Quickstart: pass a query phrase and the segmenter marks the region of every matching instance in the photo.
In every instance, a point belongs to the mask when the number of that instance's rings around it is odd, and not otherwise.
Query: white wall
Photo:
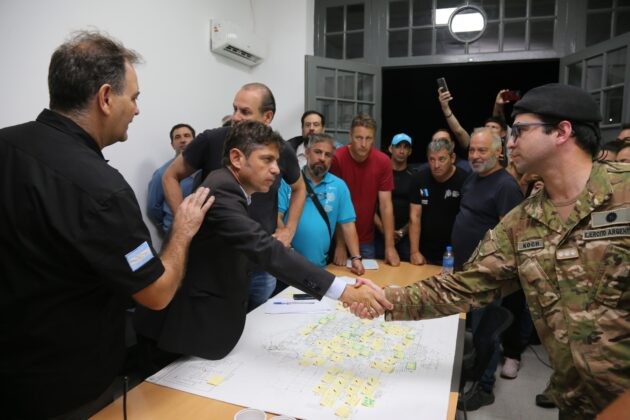
[[[95,28],[105,31],[142,55],[146,62],[137,68],[141,94],[139,100],[140,113],[129,127],[129,141],[105,148],[104,154],[112,166],[118,169],[132,186],[144,211],[147,184],[153,171],[172,156],[168,135],[171,126],[179,122],[189,122],[197,131],[218,126],[222,117],[231,112],[234,93],[242,84],[253,81],[265,82],[274,92],[279,110],[272,126],[287,138],[299,134],[299,118],[304,109],[304,54],[312,54],[313,36],[313,0],[97,0],[1,0],[0,5],[0,55],[2,59],[0,83],[0,128],[34,119],[43,108],[48,106],[47,69],[51,53],[73,30]],[[268,57],[259,67],[251,68],[209,52],[210,18],[230,20],[256,33],[268,43]]]

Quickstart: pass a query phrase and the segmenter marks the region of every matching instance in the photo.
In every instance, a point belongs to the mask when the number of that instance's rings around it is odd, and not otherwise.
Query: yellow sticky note
[[[320,383],[313,387],[313,392],[315,392],[317,394],[322,395],[326,392],[327,388],[327,387]]]
[[[223,382],[225,378],[221,375],[215,375],[208,379],[207,383],[214,386],[217,386]]]
[[[336,366],[331,366],[327,371],[327,373],[331,375],[335,375],[340,372],[340,369]]]
[[[346,418],[350,416],[352,412],[351,408],[347,405],[343,404],[345,405],[340,406],[335,412],[335,415],[342,418]]]
[[[328,408],[332,407],[336,399],[335,397],[327,393],[322,397],[322,398],[320,401],[320,405],[321,405]]]
[[[341,362],[343,360],[343,356],[342,356],[338,354],[334,354],[330,356],[330,360],[332,360],[334,362]]]
[[[335,379],[335,377],[330,374],[327,373],[321,378],[322,382],[328,383],[332,383]]]
[[[321,366],[325,364],[325,360],[322,358],[318,358],[320,357],[313,359],[312,363],[313,363],[314,366]]]

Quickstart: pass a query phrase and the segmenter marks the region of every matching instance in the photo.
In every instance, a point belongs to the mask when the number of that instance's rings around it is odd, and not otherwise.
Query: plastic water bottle
[[[454,254],[451,246],[447,246],[445,251],[443,255],[442,266],[442,274],[452,274],[454,270]]]

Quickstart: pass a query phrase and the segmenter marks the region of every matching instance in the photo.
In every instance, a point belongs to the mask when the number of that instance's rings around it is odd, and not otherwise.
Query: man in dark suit
[[[356,286],[349,286],[342,280],[313,264],[265,231],[260,224],[248,216],[247,208],[253,193],[267,192],[279,174],[278,161],[283,142],[279,134],[260,122],[248,121],[235,125],[227,136],[223,154],[223,168],[213,171],[202,184],[211,190],[215,198],[214,208],[191,243],[186,278],[170,306],[159,312],[140,309],[136,315],[136,329],[142,335],[156,341],[158,348],[172,353],[193,355],[209,359],[224,358],[235,346],[243,330],[247,309],[248,291],[247,262],[251,260],[282,280],[320,299],[325,296],[347,303],[361,302],[370,306],[373,318],[392,306],[383,297],[382,291],[370,281],[363,279]]]

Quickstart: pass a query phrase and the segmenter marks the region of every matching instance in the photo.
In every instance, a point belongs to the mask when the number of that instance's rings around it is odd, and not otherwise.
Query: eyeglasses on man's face
[[[521,135],[523,131],[527,131],[528,130],[523,130],[523,128],[528,127],[541,126],[545,126],[549,127],[553,126],[553,124],[541,122],[531,122],[529,123],[517,123],[512,125],[511,130],[511,137],[514,141],[515,140]]]

